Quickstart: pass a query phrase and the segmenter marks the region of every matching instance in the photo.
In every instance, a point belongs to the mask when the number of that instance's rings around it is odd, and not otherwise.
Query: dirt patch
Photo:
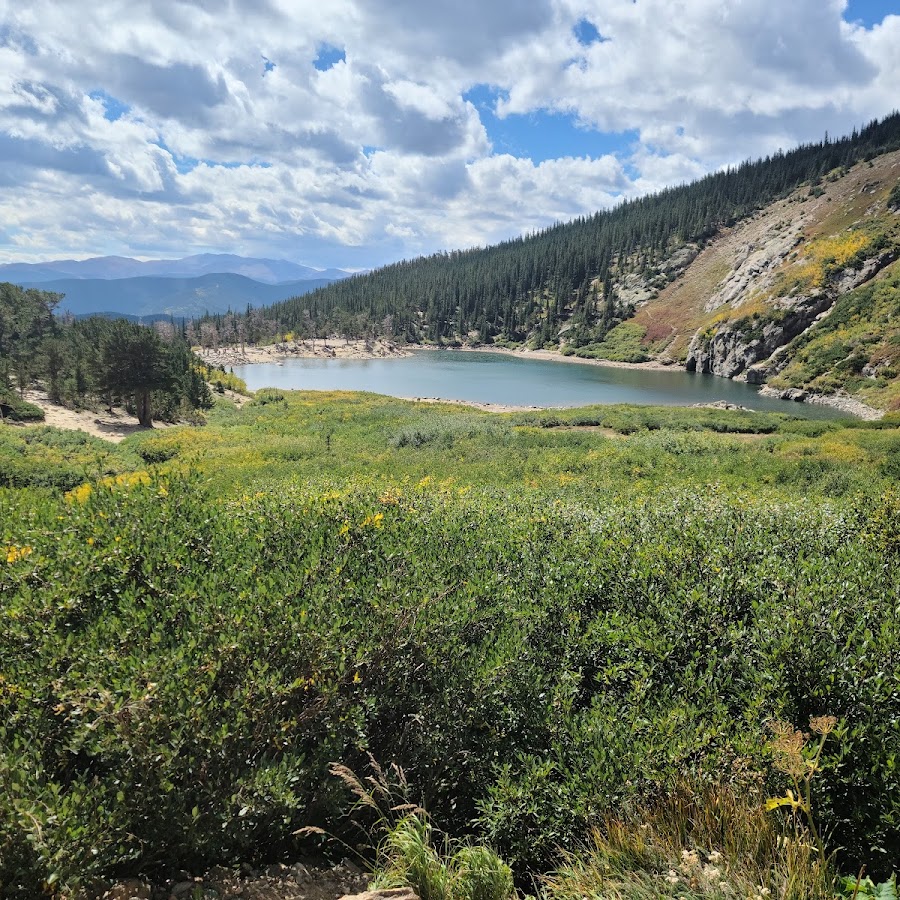
[[[246,866],[235,869],[216,867],[201,876],[193,877],[188,872],[179,872],[172,878],[156,884],[138,879],[131,879],[112,885],[103,885],[81,893],[82,900],[179,900],[223,898],[241,898],[245,900],[333,900],[365,890],[368,885],[368,876],[351,863],[345,861],[331,869],[298,863],[291,866],[277,864],[260,871]]]
[[[68,430],[79,430],[116,444],[134,432],[150,430],[140,425],[134,417],[121,408],[113,408],[112,412],[105,409],[101,412],[89,410],[76,411],[51,402],[46,392],[34,390],[24,392],[24,399],[44,410],[45,418],[42,424]],[[153,429],[171,427],[165,423],[155,423]]]

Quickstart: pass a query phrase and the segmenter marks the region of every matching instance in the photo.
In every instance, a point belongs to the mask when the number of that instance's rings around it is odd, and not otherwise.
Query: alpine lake
[[[423,350],[404,357],[365,359],[289,358],[279,362],[235,365],[232,370],[254,391],[265,387],[286,390],[335,390],[364,391],[404,398],[430,398],[521,407],[577,407],[598,404],[632,404],[688,406],[721,401],[759,411],[778,412],[815,419],[845,418],[846,414],[824,405],[787,401],[761,395],[757,386],[710,375],[696,375],[680,369],[660,370],[570,363],[564,360],[529,359],[502,353]]]

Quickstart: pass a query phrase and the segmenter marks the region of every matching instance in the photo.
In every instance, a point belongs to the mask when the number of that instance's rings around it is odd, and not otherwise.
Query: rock
[[[151,896],[151,887],[136,879],[128,879],[108,889],[102,896],[104,900],[150,900]]]
[[[723,323],[712,335],[702,332],[696,333],[689,346],[685,366],[688,371],[733,378],[770,357],[813,323],[820,314],[832,306],[833,298],[824,292],[792,299],[790,307],[782,310],[779,319],[754,319]],[[753,377],[764,380],[763,374],[758,370]],[[750,383],[761,383],[757,380]]]
[[[799,389],[793,388],[782,390],[765,384],[759,391],[760,395],[828,406],[839,410],[850,415],[869,421],[878,420],[884,416],[884,412],[874,408],[842,392],[825,395],[805,392]]]
[[[699,249],[694,245],[686,245],[675,252],[665,261],[659,267],[661,272],[668,275],[674,273],[678,273],[683,270],[694,261],[699,254]]]
[[[691,404],[691,408],[705,408],[731,410],[746,411],[754,411],[751,409],[744,406],[731,403],[723,400],[706,403],[699,403]]]
[[[808,295],[780,298],[778,313],[771,318],[740,319],[740,300],[750,289],[759,290],[759,266],[769,269],[784,258],[788,251],[783,242],[765,247],[766,254],[776,253],[763,264],[758,253],[750,255],[727,280],[705,306],[708,311],[727,303],[734,304],[735,320],[719,325],[713,334],[698,330],[690,343],[685,364],[687,371],[733,378],[746,372],[747,383],[762,384],[788,362],[788,357],[773,356],[796,337],[829,313],[838,297],[865,283],[897,258],[896,250],[886,251],[868,260],[858,269],[844,269],[824,290]]]
[[[419,900],[418,895],[410,888],[389,888],[385,889],[375,889],[352,895],[346,895],[340,900]]]
[[[193,880],[185,880],[175,883],[170,890],[170,897],[177,898],[183,897],[189,895],[198,884]]]
[[[291,867],[294,879],[299,883],[307,882],[313,880],[313,877],[307,868],[307,867],[300,863],[296,863]]]

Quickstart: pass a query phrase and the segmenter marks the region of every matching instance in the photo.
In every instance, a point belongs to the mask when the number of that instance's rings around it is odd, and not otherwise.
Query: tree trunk
[[[152,421],[150,407],[150,396],[148,391],[140,391],[135,393],[135,405],[137,417],[140,424],[145,427],[152,427]]]

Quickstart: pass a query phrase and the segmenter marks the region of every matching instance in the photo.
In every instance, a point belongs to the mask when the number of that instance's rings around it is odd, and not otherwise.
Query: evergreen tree
[[[113,321],[103,340],[100,355],[101,386],[112,397],[133,398],[135,413],[141,425],[147,427],[152,425],[151,393],[155,391],[169,392],[173,390],[176,383],[170,356],[158,334],[152,329],[120,319]]]

